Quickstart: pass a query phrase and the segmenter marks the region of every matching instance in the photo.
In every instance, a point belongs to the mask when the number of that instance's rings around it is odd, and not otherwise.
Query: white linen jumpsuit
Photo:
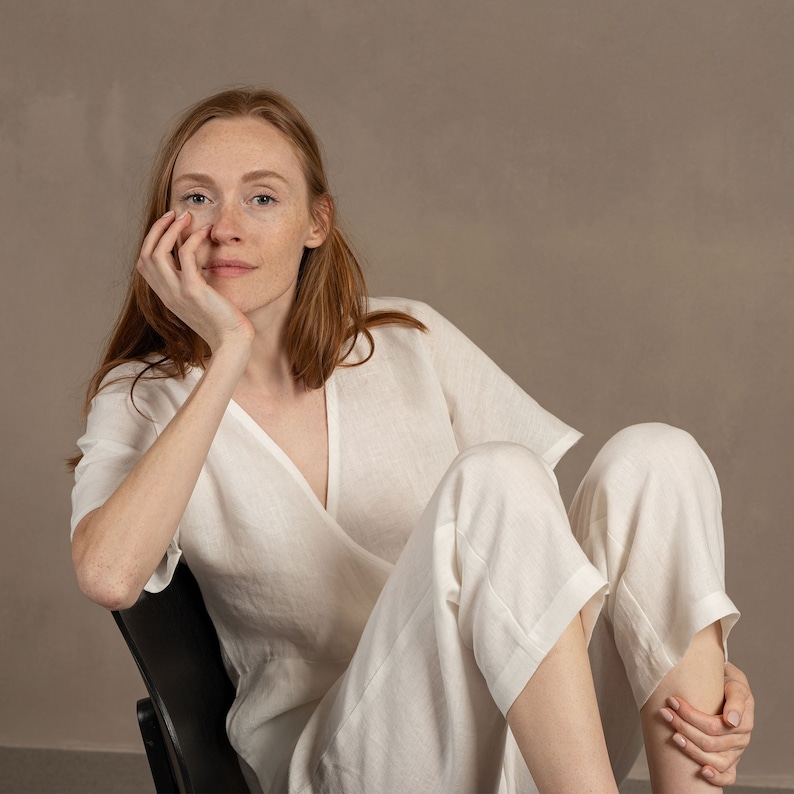
[[[429,326],[426,334],[399,326],[374,329],[375,355],[360,367],[338,367],[326,385],[329,444],[328,501],[323,507],[291,461],[235,402],[227,410],[169,553],[146,589],[162,590],[182,553],[196,576],[219,635],[224,660],[238,694],[226,726],[254,790],[300,792],[484,792],[535,790],[503,720],[505,713],[567,625],[582,610],[588,636],[600,707],[616,778],[626,775],[639,747],[637,708],[682,656],[695,632],[720,619],[725,639],[738,614],[723,590],[724,558],[718,484],[707,458],[689,435],[660,424],[624,429],[601,451],[578,492],[568,522],[551,468],[580,435],[542,409],[459,332],[431,309],[411,301],[372,301],[372,307],[406,310]],[[90,412],[73,498],[73,523],[104,502],[190,393],[200,372],[184,379],[141,379],[131,405],[128,378],[100,391]],[[353,357],[366,358],[367,346],[360,340]],[[133,364],[113,375],[140,370]]]

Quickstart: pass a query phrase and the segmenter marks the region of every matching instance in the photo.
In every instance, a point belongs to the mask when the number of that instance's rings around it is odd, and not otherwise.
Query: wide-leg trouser
[[[502,785],[505,791],[535,790],[511,739],[505,748],[508,733],[504,715],[568,624],[581,610],[587,635],[599,623],[590,648],[604,725],[617,775],[627,772],[637,751],[637,708],[684,653],[694,633],[716,620],[723,620],[724,637],[737,614],[723,585],[723,549],[718,485],[708,460],[689,435],[662,425],[644,425],[621,432],[601,451],[576,496],[569,524],[551,471],[538,457],[519,445],[492,443],[466,450],[452,464],[405,548],[374,609],[349,668],[318,707],[298,742],[290,769],[289,790],[325,792],[493,792]],[[606,608],[598,619],[607,590]]]
[[[724,588],[724,547],[719,483],[708,457],[688,433],[664,424],[644,424],[623,429],[601,449],[576,493],[569,512],[572,530],[590,560],[609,582],[609,592],[588,648],[602,721],[613,770],[618,783],[627,776],[643,744],[639,711],[667,672],[681,660],[696,632],[720,620],[727,659],[727,635],[740,616]],[[502,791],[536,792],[515,744],[508,738]]]

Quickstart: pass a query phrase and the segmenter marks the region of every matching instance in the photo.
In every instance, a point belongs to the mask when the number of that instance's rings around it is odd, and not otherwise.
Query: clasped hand
[[[725,700],[722,713],[716,716],[701,712],[682,698],[668,698],[668,707],[661,710],[660,715],[675,732],[672,738],[681,751],[701,765],[701,775],[715,786],[730,786],[736,781],[736,767],[749,742],[754,723],[754,700],[747,678],[740,669],[728,662],[725,667]]]

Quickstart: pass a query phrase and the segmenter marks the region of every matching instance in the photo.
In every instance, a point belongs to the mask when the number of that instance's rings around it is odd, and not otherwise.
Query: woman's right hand
[[[172,209],[155,222],[145,238],[137,264],[138,270],[166,307],[206,341],[213,353],[224,343],[250,343],[254,334],[253,326],[241,311],[208,284],[201,274],[195,255],[202,242],[208,239],[211,225],[193,231],[180,244],[180,238],[189,227],[192,219],[188,211],[177,217]]]

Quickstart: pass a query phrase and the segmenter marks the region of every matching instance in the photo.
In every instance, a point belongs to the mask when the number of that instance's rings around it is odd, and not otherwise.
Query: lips
[[[227,259],[217,258],[210,261],[203,269],[209,274],[217,276],[241,276],[249,273],[256,269],[255,266],[243,260],[235,259]]]

